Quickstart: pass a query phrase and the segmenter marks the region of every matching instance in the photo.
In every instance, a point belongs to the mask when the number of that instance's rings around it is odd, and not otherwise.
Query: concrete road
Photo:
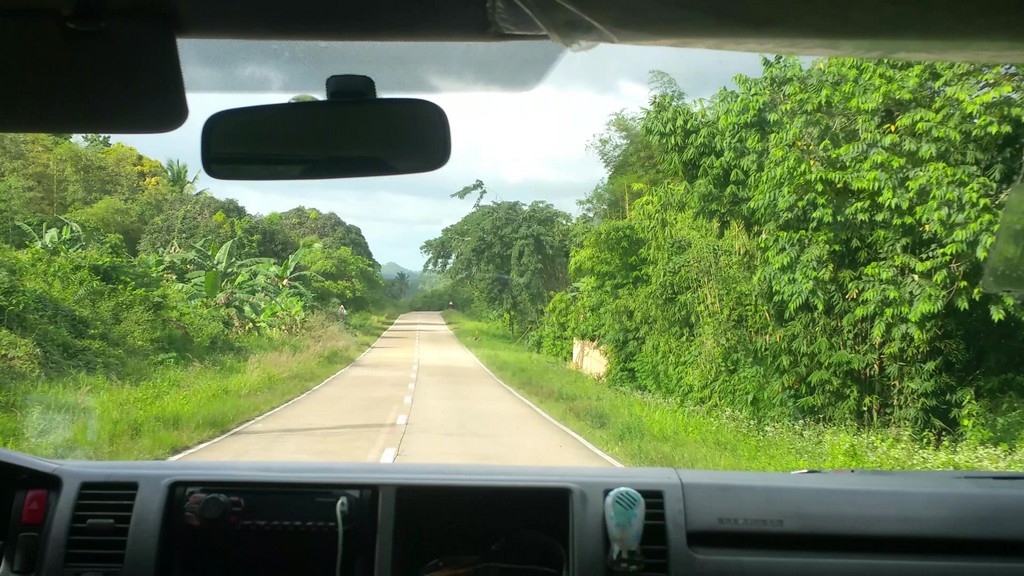
[[[195,460],[361,461],[411,463],[460,463],[513,465],[608,466],[614,462],[513,392],[489,373],[468,350],[460,344],[436,311],[403,314],[361,358],[314,390],[221,437],[174,457]]]

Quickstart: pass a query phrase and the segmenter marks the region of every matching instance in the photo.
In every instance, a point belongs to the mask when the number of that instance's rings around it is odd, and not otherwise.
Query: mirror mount
[[[331,101],[358,100],[377,99],[375,83],[370,77],[359,75],[333,75],[327,79],[325,84],[326,100]],[[291,97],[289,103],[319,101],[318,97],[307,94],[302,94]]]
[[[106,8],[105,3],[97,0],[76,0],[69,13],[66,14],[64,21],[66,26],[70,29],[82,32],[99,32],[104,29],[106,18]]]
[[[326,96],[328,101],[373,99],[377,98],[375,82],[370,77],[361,75],[332,75],[326,81]]]

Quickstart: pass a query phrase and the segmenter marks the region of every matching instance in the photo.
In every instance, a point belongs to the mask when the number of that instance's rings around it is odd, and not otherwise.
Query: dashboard
[[[641,576],[708,574],[1024,574],[1024,475],[1009,473],[832,471],[789,474],[697,471],[645,468],[543,468],[379,464],[212,462],[112,462],[50,461],[0,449],[1,575],[107,576],[137,574],[262,575],[279,574],[452,576],[466,574],[515,574],[545,576],[634,574]],[[627,566],[609,562],[611,544],[606,515],[609,496],[622,487],[640,498],[642,531],[635,562]]]

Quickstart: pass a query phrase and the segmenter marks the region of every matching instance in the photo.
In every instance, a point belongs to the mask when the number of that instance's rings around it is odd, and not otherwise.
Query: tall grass
[[[1009,449],[973,443],[945,443],[937,446],[902,430],[847,428],[789,423],[758,424],[734,413],[681,405],[667,399],[614,388],[582,374],[552,358],[538,354],[510,340],[502,327],[470,319],[457,311],[445,311],[444,317],[459,339],[500,378],[556,418],[626,465],[731,470],[788,471],[807,469],[951,469],[1024,470],[1024,449]]]
[[[251,353],[208,359],[188,365],[155,365],[141,378],[119,381],[98,375],[76,375],[59,380],[42,381],[6,389],[0,399],[0,445],[44,457],[94,459],[146,459],[163,458],[215,436],[298,395],[353,361],[391,322],[382,316],[354,315],[346,327],[326,319],[313,319],[299,335],[255,339],[248,344]]]

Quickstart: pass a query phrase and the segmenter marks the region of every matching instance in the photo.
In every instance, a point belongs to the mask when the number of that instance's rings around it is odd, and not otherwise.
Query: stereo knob
[[[235,496],[229,497],[221,493],[208,494],[196,491],[188,494],[184,507],[184,520],[186,524],[196,527],[207,525],[216,525],[226,520],[233,525],[238,523],[245,506],[244,500],[240,497]]]
[[[227,517],[231,509],[231,503],[229,498],[223,494],[215,493],[205,497],[200,504],[199,509],[199,514],[204,522],[212,522],[221,520]]]

